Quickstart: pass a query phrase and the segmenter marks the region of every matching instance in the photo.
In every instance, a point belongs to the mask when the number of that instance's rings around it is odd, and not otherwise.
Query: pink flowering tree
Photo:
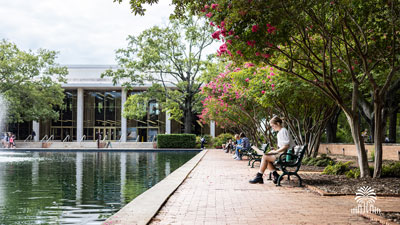
[[[271,133],[268,132],[269,128],[267,123],[272,114],[272,109],[264,107],[256,101],[256,96],[251,95],[249,83],[249,77],[253,69],[244,69],[229,67],[225,72],[218,75],[202,88],[202,92],[204,96],[202,113],[199,117],[203,124],[212,120],[216,121],[217,125],[221,127],[237,133],[241,132],[245,132],[254,144],[261,144],[261,142],[272,142]]]
[[[304,1],[290,0],[286,1],[276,0],[261,1],[249,0],[217,0],[213,1],[203,0],[172,0],[175,7],[175,15],[180,16],[187,10],[206,16],[219,31],[213,36],[220,39],[224,43],[219,50],[219,54],[227,55],[237,62],[262,62],[312,85],[337,104],[346,116],[357,151],[361,177],[370,177],[366,151],[360,130],[359,104],[364,112],[369,114],[374,123],[375,163],[374,177],[380,177],[382,165],[382,144],[387,115],[386,111],[392,95],[399,87],[400,79],[399,34],[400,20],[399,16],[400,4],[396,1],[376,1],[372,0],[356,1],[335,0],[331,1]],[[143,10],[141,3],[146,2],[152,4],[158,0],[131,1],[133,10]],[[287,63],[277,65],[282,56]]]
[[[375,166],[374,177],[380,177],[382,164],[382,144],[386,118],[384,107],[389,91],[394,88],[392,81],[398,81],[400,77],[399,37],[400,20],[398,16],[400,9],[400,4],[393,1],[378,3],[374,1],[351,2],[338,0],[332,1],[281,1],[277,0],[267,1],[233,1],[219,0],[212,3],[219,5],[215,9],[203,7],[197,10],[209,15],[209,20],[218,25],[224,42],[227,46],[221,54],[225,53],[235,61],[243,61],[262,62],[290,75],[297,77],[319,89],[324,95],[336,102],[346,116],[358,154],[358,162],[362,177],[370,176],[365,148],[360,130],[359,103],[368,102],[363,108],[373,107],[375,154]],[[278,65],[279,59],[283,57],[287,63]]]

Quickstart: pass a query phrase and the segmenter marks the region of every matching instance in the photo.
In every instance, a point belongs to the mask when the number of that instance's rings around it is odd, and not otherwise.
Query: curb
[[[375,214],[369,213],[364,213],[359,215],[359,216],[366,218],[373,221],[379,222],[380,224],[387,225],[397,225],[399,224],[391,221],[390,221],[387,219],[383,217],[379,216]]]
[[[201,152],[161,181],[145,192],[138,196],[122,208],[119,211],[102,223],[104,225],[115,225],[138,224],[148,224],[170,197],[186,179],[194,168],[196,167],[208,151],[209,150],[201,151]]]
[[[315,186],[310,185],[306,184],[304,184],[305,187],[311,191],[315,192],[322,196],[353,196],[356,194],[336,193],[330,193],[323,190]],[[383,197],[400,197],[400,194],[388,194],[376,193],[376,196]]]

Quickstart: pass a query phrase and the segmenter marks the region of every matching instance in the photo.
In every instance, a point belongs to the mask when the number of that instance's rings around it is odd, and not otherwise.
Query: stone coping
[[[184,181],[190,173],[197,165],[208,151],[208,150],[202,151],[182,166],[176,170],[164,179],[151,188],[134,199],[115,214],[109,218],[101,224],[105,225],[148,224],[155,215],[168,199]]]
[[[101,149],[95,148],[20,148],[10,149],[0,148],[0,152],[25,152],[29,151],[48,152],[78,152],[82,151],[87,152],[136,152],[154,152],[175,151],[196,151],[198,152],[202,150],[200,149],[162,149],[156,148],[158,149],[150,148],[146,149],[146,148],[137,149],[131,148],[99,148]]]

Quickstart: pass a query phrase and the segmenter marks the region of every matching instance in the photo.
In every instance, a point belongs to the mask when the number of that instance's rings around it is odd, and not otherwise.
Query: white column
[[[168,112],[166,112],[166,134],[171,134],[171,120],[169,119],[170,117],[170,113]]]
[[[83,136],[83,126],[84,108],[84,92],[83,88],[78,88],[77,93],[77,131],[77,141],[79,142]]]
[[[127,138],[127,120],[123,115],[124,107],[125,101],[126,103],[127,95],[126,88],[122,88],[121,95],[121,134],[122,138],[121,140],[122,142],[126,142]]]
[[[213,137],[215,137],[215,121],[211,121],[210,124],[210,135]]]
[[[32,128],[36,135],[34,138],[34,141],[37,142],[39,141],[40,133],[40,126],[39,122],[35,121],[33,121],[32,124]]]

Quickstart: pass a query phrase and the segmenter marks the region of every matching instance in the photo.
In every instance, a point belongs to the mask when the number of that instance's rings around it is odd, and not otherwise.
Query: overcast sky
[[[137,35],[142,31],[154,25],[163,25],[167,24],[169,15],[173,10],[173,6],[169,6],[170,0],[160,0],[161,3],[147,8],[148,10],[145,16],[135,16],[131,12],[127,0],[120,4],[116,3],[110,0],[0,0],[0,39],[6,39],[17,44],[19,48],[26,50],[30,49],[34,50],[41,48],[58,51],[59,55],[57,62],[61,64],[116,64],[114,60],[116,49],[127,47],[126,37],[131,34]]]

